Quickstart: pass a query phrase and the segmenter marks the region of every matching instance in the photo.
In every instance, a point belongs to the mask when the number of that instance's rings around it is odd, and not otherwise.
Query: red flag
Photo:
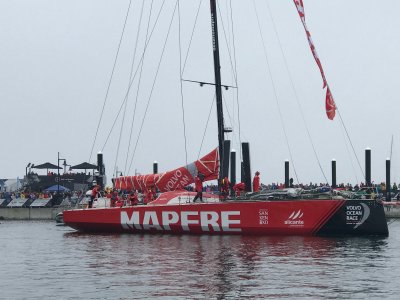
[[[323,88],[327,87],[327,82],[325,76],[320,60],[316,51],[316,49],[312,40],[310,31],[308,29],[305,21],[305,17],[303,1],[301,0],[293,0],[301,20],[306,33],[309,45],[315,60],[320,70],[321,75],[323,80]]]
[[[333,120],[335,116],[335,112],[337,108],[330,90],[328,85],[327,89],[326,98],[326,111],[327,117],[331,120]]]

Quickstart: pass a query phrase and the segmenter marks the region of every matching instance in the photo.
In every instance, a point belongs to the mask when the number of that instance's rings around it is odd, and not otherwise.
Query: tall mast
[[[212,39],[214,63],[215,83],[216,100],[217,112],[218,132],[219,152],[220,161],[219,174],[219,179],[218,184],[220,184],[223,175],[223,171],[224,139],[224,130],[223,109],[222,96],[221,85],[220,62],[219,52],[218,31],[217,21],[216,0],[210,0],[211,18]]]

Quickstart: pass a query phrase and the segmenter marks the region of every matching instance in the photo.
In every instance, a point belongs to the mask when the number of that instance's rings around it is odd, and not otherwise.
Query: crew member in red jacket
[[[118,191],[114,189],[111,195],[110,204],[111,207],[115,207],[118,200],[119,200]]]
[[[197,199],[200,199],[201,202],[203,202],[202,196],[203,188],[203,182],[204,178],[203,174],[199,173],[198,174],[195,178],[195,190],[197,193],[194,199],[193,198],[193,203],[196,202]]]
[[[260,176],[259,178],[260,172],[258,171],[254,173],[256,174],[255,175],[253,179],[253,192],[258,192],[260,189]]]
[[[241,194],[245,189],[245,184],[242,182],[240,182],[238,183],[233,186],[233,190],[235,191],[235,194],[237,197],[241,195]]]
[[[156,199],[155,198],[156,194],[155,187],[153,187],[153,186],[149,188],[145,191],[144,204],[147,204],[151,202]]]
[[[138,205],[139,201],[138,203],[138,198],[137,194],[135,190],[132,190],[129,196],[130,204],[132,206]]]
[[[91,199],[89,200],[88,207],[91,208],[92,208],[94,199],[97,198],[97,195],[100,189],[100,186],[99,185],[95,185],[92,190],[91,195]]]

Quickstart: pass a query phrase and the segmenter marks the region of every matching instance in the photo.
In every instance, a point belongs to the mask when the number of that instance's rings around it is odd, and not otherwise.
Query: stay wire
[[[133,130],[136,117],[136,113],[139,96],[141,84],[142,75],[144,64],[144,56],[143,55],[143,59],[140,63],[140,68],[139,75],[136,92],[135,100],[134,109],[131,122],[130,132],[129,139],[126,156],[125,161],[124,170],[124,174],[126,174],[126,170],[128,163],[129,156],[132,139]],[[152,0],[150,4],[150,9],[148,18],[147,23],[145,39],[145,44],[144,46],[145,48],[148,42],[148,37],[153,6],[153,0]],[[136,43],[137,46],[139,36],[142,19],[144,4],[145,0],[142,1],[141,14],[138,28],[137,32]],[[135,53],[136,51],[136,46],[135,48]],[[133,62],[132,65],[133,67]]]
[[[253,5],[255,12],[258,25],[259,32],[261,39],[264,51],[264,54],[266,59],[267,67],[271,82],[273,90],[274,96],[277,106],[281,123],[286,143],[290,157],[293,167],[297,182],[301,182],[299,181],[293,158],[290,145],[288,139],[287,133],[286,131],[284,122],[277,95],[275,84],[273,79],[268,56],[264,40],[261,29],[261,27],[257,10],[255,2],[253,1]]]
[[[145,119],[146,119],[147,113],[151,100],[154,89],[158,75],[163,57],[166,47],[169,36],[176,11],[178,2],[180,0],[177,0],[174,9],[168,29],[166,38],[163,46],[161,55],[158,64],[155,76],[147,103],[146,107],[139,131],[137,139],[132,156],[132,157],[128,171],[129,172],[131,168],[136,151],[137,147],[143,127]]]
[[[222,97],[223,95],[223,103],[225,108],[228,115],[228,119],[231,123],[231,127],[236,126],[235,120],[231,115],[228,107],[226,98],[225,97],[223,93]],[[242,133],[243,134],[245,139],[248,140],[248,136],[247,138],[246,134]],[[234,132],[233,135],[235,136]]]
[[[140,64],[142,63],[143,59],[152,36],[159,19],[162,10],[166,0],[163,0],[163,2],[161,6],[154,24],[150,34],[149,37],[148,43],[145,45],[138,67],[137,67],[135,72],[129,85],[123,101],[122,102],[118,112],[115,118],[112,126],[107,137],[102,149],[102,152],[105,147],[110,137],[120,113],[121,113],[122,108],[127,98],[127,95],[129,95],[130,90],[138,72]]]
[[[242,161],[243,160],[241,142],[242,144],[241,131],[240,114],[239,93],[238,75],[237,68],[236,50],[235,41],[234,26],[233,17],[232,0],[230,0],[230,7],[231,25],[232,37],[233,51],[234,65],[236,77],[235,78],[235,84],[237,88],[236,91],[236,97],[238,125],[238,129],[239,143],[240,143],[239,147],[239,151],[240,161]]]
[[[353,163],[353,160],[351,156],[351,152],[350,151],[347,142],[348,144],[342,123],[339,122],[340,131],[341,131],[345,146],[348,157],[349,160],[355,177],[357,183],[359,182],[358,179],[357,173]]]
[[[131,5],[132,0],[130,0],[129,3],[122,31],[119,42],[112,69],[110,77],[107,88],[105,97],[104,99],[102,108],[101,113],[97,127],[94,140],[91,149],[90,153],[89,162],[91,161],[91,156],[92,158],[93,151],[97,138],[104,111],[108,97],[109,92],[114,74],[115,69],[118,58],[121,45],[124,34]]]
[[[220,13],[221,18],[220,18],[224,36],[225,42],[227,46],[227,49],[231,68],[237,90],[236,95],[237,95],[236,100],[238,108],[238,112],[239,134],[239,141],[241,144],[241,135],[240,116],[240,112],[238,96],[238,79],[237,70],[236,51],[234,35],[233,21],[233,17],[231,1],[230,2],[231,31],[232,35],[233,51],[233,56],[230,47],[230,45],[225,28],[224,22],[222,16],[221,10],[220,9],[219,2],[217,2],[218,9],[219,15]],[[239,147],[240,158],[242,161],[242,156],[241,147]]]
[[[350,137],[347,129],[341,115],[339,110],[337,106],[336,105],[336,109],[338,113],[340,119],[343,127],[352,149],[357,161],[359,167],[363,176],[363,178],[365,178],[365,174],[362,168],[359,160],[353,145],[352,141]]]
[[[181,100],[182,116],[183,130],[184,140],[185,154],[185,158],[186,166],[188,163],[187,140],[186,133],[185,113],[184,104],[184,96],[183,91],[182,74],[183,70],[182,69],[182,62],[181,31],[181,25],[180,4],[180,0],[178,0],[178,28],[179,34],[178,32],[179,52],[179,64],[180,68],[179,72],[180,78],[180,88]]]
[[[188,47],[185,58],[182,70],[181,74],[182,73],[181,77],[182,77],[185,70],[186,65],[189,54],[191,47],[192,42],[195,30],[197,23],[198,17],[200,10],[201,5],[203,1],[204,0],[200,0],[199,3],[196,14],[192,30],[190,38]]]
[[[117,164],[119,156],[120,148],[122,137],[124,127],[125,123],[125,118],[127,109],[128,101],[129,94],[128,94],[126,95],[127,99],[124,99],[125,104],[124,105],[124,109],[123,114],[120,131],[117,148],[114,166],[115,176],[116,177],[118,176],[117,171]],[[128,84],[129,84],[132,79],[134,67],[134,63],[135,61],[137,48],[138,38],[139,32],[137,31],[134,50],[132,60],[129,79]],[[140,19],[141,21],[143,10],[143,1],[142,3],[142,7],[141,12]],[[124,175],[125,173],[126,169],[124,167]],[[150,16],[151,14],[152,8],[151,10],[150,8]],[[138,29],[139,31],[140,25],[140,24],[139,24]]]
[[[198,160],[200,157],[202,148],[204,141],[208,126],[211,115],[216,98],[216,94],[214,92],[213,100],[212,100],[208,116],[205,127],[203,134],[203,135],[199,149],[198,155],[197,158]]]
[[[117,165],[119,154],[122,137],[125,121],[127,107],[129,94],[126,95],[127,99],[124,99],[125,104],[124,105],[123,115],[122,117],[120,131],[118,141],[115,158],[113,173],[115,172],[115,176],[113,177],[117,177],[118,175]],[[135,46],[135,50],[133,56],[130,73],[130,77],[129,78],[128,83],[131,81],[133,73],[134,62],[136,53],[136,44]]]
[[[220,16],[221,16],[220,18],[223,31],[225,42],[227,46],[227,48],[230,64],[231,69],[234,75],[235,81],[236,82],[237,82],[236,78],[236,74],[235,69],[233,65],[233,62],[230,47],[228,41],[228,40],[225,29],[224,23],[220,9],[219,3],[220,2],[216,1],[217,3],[218,11]]]
[[[315,145],[311,136],[311,134],[307,123],[304,114],[294,83],[288,64],[279,36],[273,16],[270,6],[268,1],[266,1],[266,5],[268,9],[269,15],[272,22],[273,27],[275,35],[277,39],[280,49],[283,58],[286,71],[288,75],[292,90],[295,97],[296,102],[299,108],[303,123],[306,129],[307,135],[311,145],[320,170],[326,182],[328,183],[328,181],[317,153]]]

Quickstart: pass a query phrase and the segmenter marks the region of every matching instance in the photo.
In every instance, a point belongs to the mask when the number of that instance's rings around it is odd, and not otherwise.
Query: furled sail
[[[198,160],[185,166],[160,174],[154,174],[118,177],[113,179],[114,185],[115,188],[125,190],[144,190],[155,186],[161,192],[171,191],[181,189],[194,182],[195,176],[199,173],[203,174],[204,178],[204,181],[214,180],[218,178],[219,166],[219,156],[218,147],[211,152]]]

